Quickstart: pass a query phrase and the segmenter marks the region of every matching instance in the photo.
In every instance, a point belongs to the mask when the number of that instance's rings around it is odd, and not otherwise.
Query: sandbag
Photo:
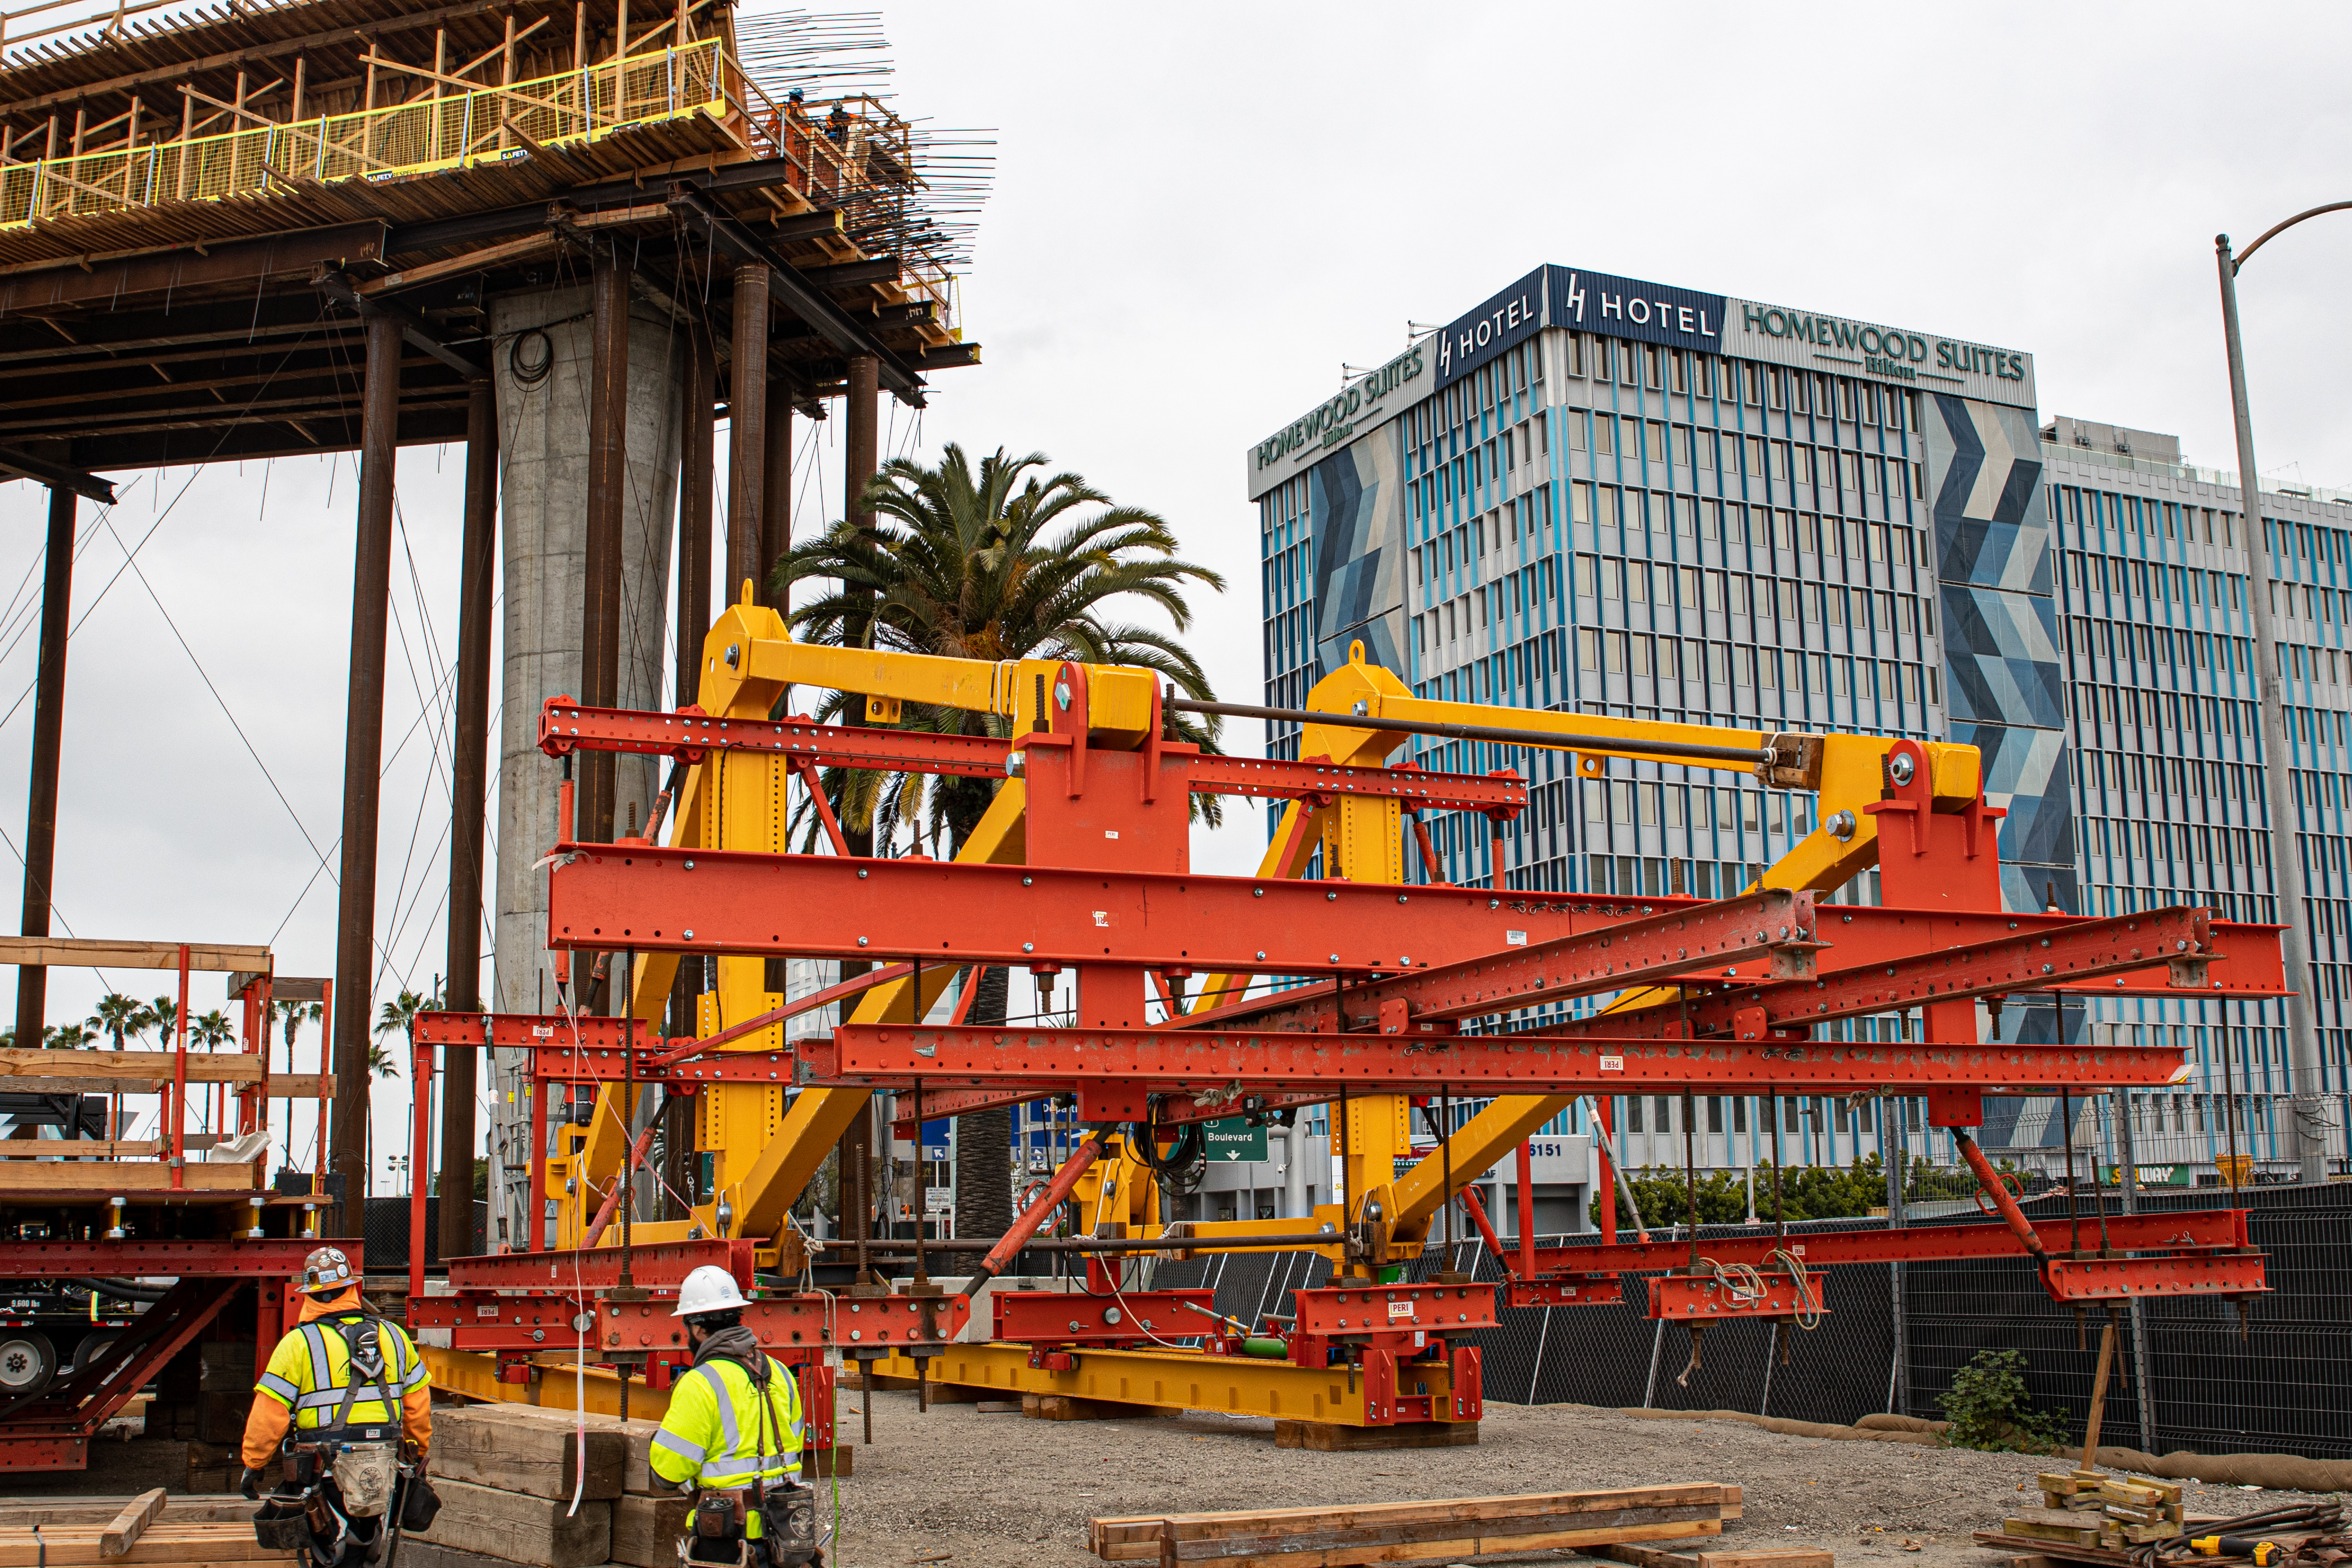
[[[2131,1469],[2169,1479],[2191,1479],[2208,1483],[2260,1487],[2270,1489],[2322,1493],[2352,1489],[2352,1461],[2313,1459],[2298,1456],[2251,1453],[2209,1456],[2180,1449],[2158,1458],[2137,1451],[2103,1446],[2096,1453],[2099,1463],[2109,1468]]]

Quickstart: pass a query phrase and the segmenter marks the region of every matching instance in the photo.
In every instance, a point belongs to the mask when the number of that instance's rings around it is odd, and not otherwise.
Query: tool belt
[[[706,1489],[695,1500],[692,1535],[704,1542],[742,1542],[745,1562],[772,1568],[795,1568],[814,1562],[816,1552],[815,1493],[803,1483],[789,1479],[738,1487]],[[761,1517],[761,1536],[756,1543],[746,1540],[748,1521],[755,1508]]]

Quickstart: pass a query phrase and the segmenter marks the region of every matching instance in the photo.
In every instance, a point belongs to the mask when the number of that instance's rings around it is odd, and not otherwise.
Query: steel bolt
[[[1906,752],[1896,752],[1889,759],[1888,769],[1889,777],[1896,786],[1907,785],[1915,776],[1916,765],[1913,756]]]
[[[1832,816],[1824,825],[1828,832],[1834,837],[1842,841],[1849,841],[1855,832],[1856,823],[1853,814],[1849,811],[1840,811]]]
[[[1023,947],[1024,953],[1030,952],[1034,952],[1034,942],[1024,942]]]

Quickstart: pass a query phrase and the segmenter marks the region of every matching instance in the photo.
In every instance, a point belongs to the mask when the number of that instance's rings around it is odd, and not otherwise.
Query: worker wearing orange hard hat
[[[257,1498],[263,1471],[274,1456],[305,1447],[402,1440],[410,1464],[422,1472],[431,1442],[430,1377],[406,1331],[364,1306],[359,1278],[341,1248],[321,1246],[308,1256],[299,1285],[302,1300],[298,1326],[280,1339],[257,1383],[242,1444],[244,1495]]]

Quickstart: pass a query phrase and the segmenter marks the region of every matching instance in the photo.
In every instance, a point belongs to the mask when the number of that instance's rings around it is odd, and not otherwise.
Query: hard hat
[[[731,1273],[721,1266],[707,1265],[697,1268],[687,1276],[680,1288],[677,1306],[672,1317],[688,1317],[743,1308],[748,1304]]]
[[[355,1277],[347,1257],[339,1247],[322,1247],[310,1252],[305,1259],[300,1286],[304,1291],[320,1295],[337,1295],[354,1281]]]

